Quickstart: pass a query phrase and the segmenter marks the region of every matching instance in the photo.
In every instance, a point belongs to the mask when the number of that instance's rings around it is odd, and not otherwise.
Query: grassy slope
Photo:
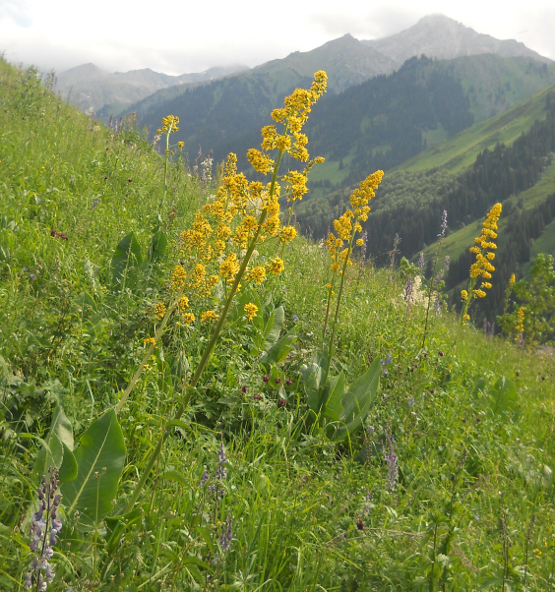
[[[508,111],[474,126],[452,138],[423,152],[415,157],[408,160],[392,171],[419,171],[442,167],[453,173],[458,173],[472,165],[477,155],[485,149],[490,149],[500,142],[510,146],[523,132],[528,130],[535,120],[544,118],[543,112],[546,96],[555,91],[555,83],[526,99]]]
[[[447,312],[431,319],[425,353],[421,351],[425,307],[407,307],[399,296],[405,282],[394,272],[351,267],[337,338],[333,372],[344,370],[350,382],[374,360],[391,353],[393,362],[382,377],[382,391],[361,431],[344,448],[331,445],[323,435],[303,428],[306,399],[299,381],[299,368],[319,346],[330,264],[326,251],[299,239],[285,251],[286,271],[281,278],[258,288],[262,301],[271,293],[300,340],[280,370],[293,380],[284,408],[276,405],[277,387],[262,381],[263,370],[249,352],[252,329],[244,322],[229,328],[199,389],[202,395],[185,416],[181,432],[168,438],[162,463],[139,505],[143,512],[130,525],[101,589],[184,590],[191,588],[254,591],[356,590],[363,592],[440,588],[442,577],[452,589],[470,590],[502,585],[503,572],[500,519],[510,534],[509,583],[515,589],[522,587],[526,565],[526,587],[537,592],[548,590],[552,576],[555,446],[552,435],[554,384],[550,362],[458,324]],[[172,246],[202,198],[202,187],[179,166],[172,167],[171,194],[165,213],[178,213],[174,223],[163,217],[172,245],[157,274],[130,291],[110,284],[110,259],[121,232],[135,231],[143,249],[150,238],[152,215],[158,209],[163,170],[161,159],[133,132],[113,136],[0,62],[0,83],[5,104],[0,116],[0,247],[0,431],[0,589],[20,591],[30,560],[28,527],[21,520],[36,490],[29,473],[39,444],[33,437],[46,431],[55,399],[62,403],[78,437],[91,421],[115,402],[139,363],[145,338],[153,331],[152,304],[167,297],[167,278],[178,257]],[[202,323],[187,331],[173,320],[167,340],[153,358],[120,418],[128,453],[118,498],[125,499],[160,431],[157,422],[171,413],[183,395],[170,360],[180,352],[194,368],[210,330]],[[56,546],[54,591],[98,589],[103,548],[102,531],[77,535],[85,544],[71,540],[72,521],[63,519],[62,544]],[[516,382],[515,408],[505,416],[492,412],[488,393],[501,374]],[[213,473],[222,441],[229,457],[228,475],[215,495],[198,485],[203,470]],[[392,432],[400,471],[394,490],[386,489],[388,470],[381,447]],[[220,545],[222,523],[233,520],[233,535],[229,552]],[[15,403],[22,405],[24,422],[9,422]],[[53,228],[68,235],[67,242],[49,235]],[[173,471],[174,479],[163,479],[163,471]],[[273,255],[276,247],[269,244],[264,255]],[[483,376],[483,389],[474,388]]]

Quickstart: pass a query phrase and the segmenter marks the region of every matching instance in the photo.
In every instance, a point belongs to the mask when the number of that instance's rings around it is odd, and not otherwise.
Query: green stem
[[[432,294],[433,281],[434,281],[440,252],[443,239],[443,234],[440,239],[437,251],[436,250],[435,256],[432,274],[429,283],[429,291],[425,322],[423,338],[421,349],[424,349],[427,333],[429,314],[430,307]]]
[[[166,198],[167,190],[168,163],[170,152],[170,136],[173,127],[173,123],[171,123],[169,128],[166,133],[166,147],[165,154],[164,177],[164,189],[162,198],[159,205],[159,212],[161,215],[162,208]]]
[[[337,325],[342,294],[343,294],[344,283],[346,275],[346,271],[352,250],[352,247],[356,230],[354,229],[350,238],[347,255],[343,264],[343,266],[334,317],[332,325],[332,331],[328,349],[328,358],[326,362],[326,367],[323,379],[321,385],[322,391],[325,386],[328,378],[330,368],[333,349],[333,344],[336,332]],[[358,221],[357,217],[353,225],[355,227]]]
[[[259,216],[257,231],[251,241],[220,315],[212,336],[179,407],[170,420],[174,421],[180,419],[188,405],[218,339],[228,314],[234,297],[255,248],[263,226],[268,211],[264,209]],[[140,496],[152,469],[161,453],[168,430],[164,429],[156,447],[149,459],[146,467],[134,492],[123,513],[131,511]],[[281,150],[275,165],[270,188],[270,199],[274,196],[276,179],[283,153]]]

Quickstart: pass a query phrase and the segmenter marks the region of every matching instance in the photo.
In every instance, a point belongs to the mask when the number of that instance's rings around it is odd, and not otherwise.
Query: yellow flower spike
[[[269,157],[256,149],[252,148],[247,151],[247,158],[252,166],[256,171],[265,175],[273,171],[274,161]]]
[[[246,272],[245,277],[245,281],[253,281],[258,284],[262,284],[266,277],[266,269],[262,266],[257,266]]]
[[[178,291],[184,287],[185,281],[187,274],[183,267],[180,265],[174,267],[174,269],[170,283],[173,290]]]
[[[284,263],[283,261],[280,257],[270,258],[269,271],[269,272],[273,274],[278,275],[282,273],[284,269]]]
[[[256,315],[259,309],[258,308],[254,303],[249,302],[244,306],[244,310],[248,321],[252,321]]]
[[[201,322],[211,321],[219,319],[217,313],[213,310],[208,310],[201,314]]]
[[[182,312],[189,307],[190,302],[188,297],[187,296],[183,296],[179,298],[178,305],[179,311]]]
[[[467,290],[462,290],[461,293],[461,298],[463,301],[467,301],[468,299],[468,294]]]
[[[511,275],[509,281],[509,286],[511,286],[512,287],[516,281],[516,278],[514,273],[512,274]]]
[[[181,321],[182,319],[184,325],[192,325],[195,321],[195,315],[191,312],[187,312],[181,317]]]
[[[279,234],[280,239],[282,243],[285,243],[293,241],[297,235],[296,229],[292,226],[285,226],[280,229]]]
[[[160,321],[165,315],[167,310],[165,305],[163,302],[159,302],[155,305],[153,313]]]

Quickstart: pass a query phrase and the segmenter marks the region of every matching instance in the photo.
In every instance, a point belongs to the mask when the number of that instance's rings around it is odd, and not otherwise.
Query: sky
[[[421,17],[436,13],[444,14],[481,33],[486,33],[500,39],[516,39],[541,54],[555,60],[555,2],[551,0],[530,0],[526,2],[422,0],[416,6],[413,0],[362,2],[319,0],[282,0],[278,3],[259,0],[212,1],[166,0],[158,4],[141,0],[99,0],[89,3],[78,0],[0,0],[0,52],[11,63],[37,66],[41,69],[59,72],[90,62],[109,72],[147,68],[173,75],[203,71],[211,67],[243,64],[252,67],[273,59],[282,58],[294,51],[307,51],[348,33],[359,39],[374,39],[394,34],[415,24]]]

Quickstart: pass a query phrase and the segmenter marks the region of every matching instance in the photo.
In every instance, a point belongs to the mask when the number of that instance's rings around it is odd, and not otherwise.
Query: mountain
[[[450,139],[418,155],[386,173],[366,225],[368,233],[367,253],[379,263],[385,263],[395,234],[401,235],[400,254],[409,258],[415,257],[423,250],[427,262],[432,260],[438,248],[436,241],[443,210],[448,212],[449,234],[442,244],[441,257],[448,255],[451,259],[451,267],[445,277],[447,288],[452,290],[454,304],[459,304],[459,284],[468,280],[468,271],[473,258],[469,250],[487,212],[496,201],[503,203],[503,214],[499,223],[499,247],[495,263],[494,287],[486,300],[478,305],[482,315],[492,321],[502,310],[505,288],[510,275],[524,276],[532,258],[542,251],[555,255],[555,83],[496,117],[475,125]],[[297,219],[304,233],[317,237],[324,236],[331,224],[345,209],[352,186],[327,194],[305,199],[296,208]]]
[[[499,40],[489,35],[479,33],[446,16],[439,14],[434,14],[422,18],[413,27],[383,39],[362,41],[362,43],[376,49],[386,56],[401,63],[414,56],[423,54],[430,58],[445,59],[490,53],[504,57],[526,57],[545,63],[551,63],[549,59],[528,48],[522,43],[515,40]]]
[[[401,64],[381,54],[376,49],[365,46],[349,34],[331,41],[313,50],[306,52],[294,52],[282,59],[273,60],[256,67],[249,71],[236,75],[247,88],[261,88],[260,92],[272,103],[279,100],[295,86],[312,79],[314,72],[321,69],[325,70],[329,77],[328,93],[336,93],[377,75],[390,73],[399,68]],[[146,115],[148,119],[152,111],[166,108],[167,103],[193,89],[191,85],[187,87],[174,87],[161,90],[134,104],[130,109],[141,115]],[[215,102],[219,102],[218,96],[220,87],[225,87],[228,81],[212,87],[216,95]]]
[[[107,73],[91,63],[76,67],[58,74],[56,89],[73,104],[83,110],[91,109],[98,110],[106,105],[111,105],[120,109],[123,105],[127,106],[152,94],[158,90],[174,86],[213,80],[230,74],[249,69],[241,64],[227,67],[215,67],[201,73],[185,74],[178,76],[172,76],[156,72],[148,68],[124,73]]]

